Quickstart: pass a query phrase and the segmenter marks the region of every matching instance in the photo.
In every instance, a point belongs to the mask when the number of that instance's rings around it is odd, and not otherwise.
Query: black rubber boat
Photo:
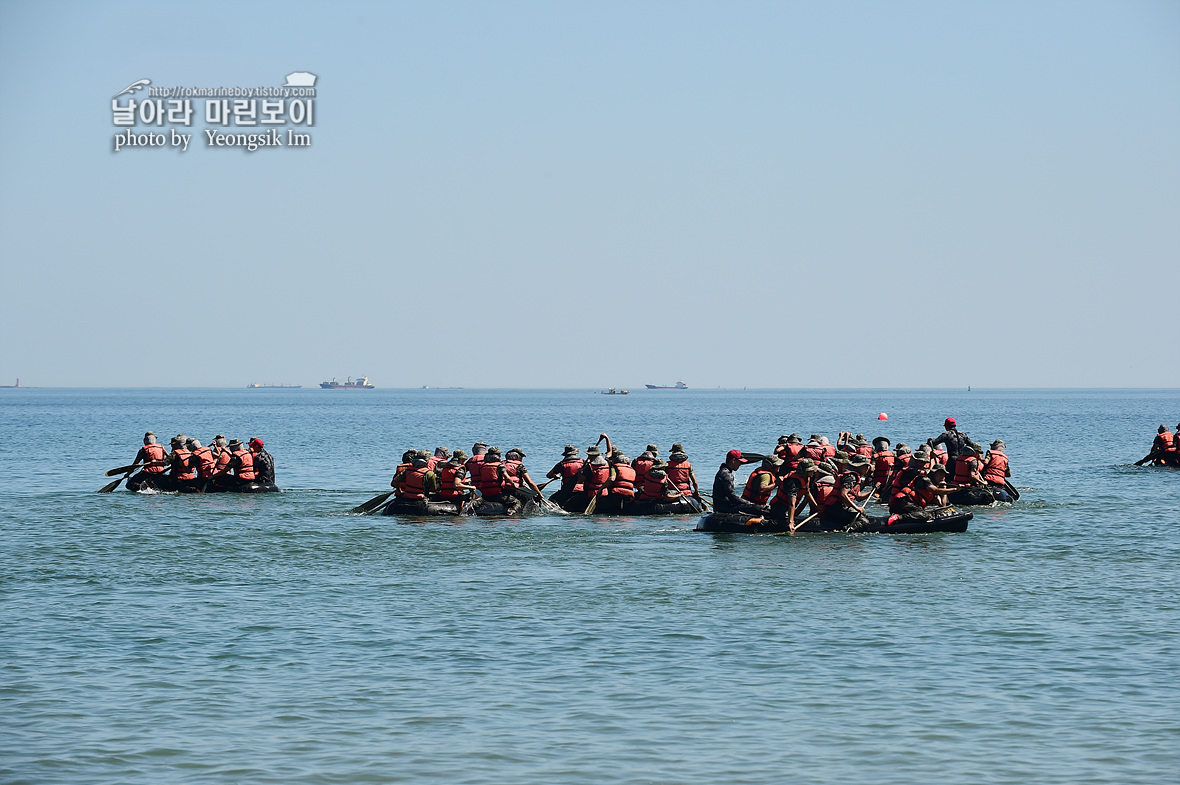
[[[900,521],[888,526],[888,516],[870,518],[871,526],[859,531],[863,533],[920,534],[939,532],[965,532],[974,514],[957,510],[952,507],[943,511],[928,521]],[[765,518],[760,518],[738,513],[712,513],[701,518],[696,529],[697,532],[775,534],[789,532],[786,522]],[[795,531],[812,533],[825,531],[817,517]]]
[[[971,486],[956,491],[948,495],[947,500],[951,505],[968,506],[985,506],[996,502],[1011,503],[1013,499],[1006,489],[998,486]]]
[[[163,492],[194,493],[264,493],[281,491],[276,485],[254,483],[238,486],[223,486],[201,480],[189,482],[179,482],[169,475],[149,476],[138,475],[127,480],[126,486],[129,491],[152,490]]]
[[[394,499],[381,510],[381,515],[422,517],[455,516],[463,514],[458,503],[450,501]],[[482,499],[477,499],[470,514],[481,517],[509,517],[505,504],[498,502],[489,502]],[[528,499],[513,518],[534,515],[545,512],[537,499]]]

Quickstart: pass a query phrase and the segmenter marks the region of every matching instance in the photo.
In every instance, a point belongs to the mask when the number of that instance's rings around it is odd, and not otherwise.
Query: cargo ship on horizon
[[[688,389],[688,387],[684,381],[681,380],[676,382],[676,384],[672,386],[660,386],[648,384],[644,385],[647,389],[654,390],[683,389]]]
[[[367,376],[362,376],[355,380],[350,376],[345,383],[340,383],[334,378],[330,381],[320,382],[321,389],[342,390],[365,389],[375,389],[375,385],[370,384]]]

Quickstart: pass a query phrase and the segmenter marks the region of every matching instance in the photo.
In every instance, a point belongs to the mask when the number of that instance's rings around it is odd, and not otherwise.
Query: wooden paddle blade
[[[104,494],[113,492],[122,482],[127,477],[125,475],[106,485],[97,491],[97,493]]]
[[[592,498],[590,502],[584,510],[584,514],[587,515],[593,514],[596,508],[598,497],[596,493]]]
[[[381,494],[356,507],[352,508],[351,512],[355,514],[364,514],[388,499],[394,493],[393,491]]]
[[[128,465],[108,470],[105,474],[105,476],[110,477],[117,475],[124,475],[134,470],[139,465],[137,464]]]

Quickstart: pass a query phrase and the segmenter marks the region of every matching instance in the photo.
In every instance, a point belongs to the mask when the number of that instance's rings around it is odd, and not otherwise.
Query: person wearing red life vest
[[[447,448],[439,446],[440,447],[436,447],[432,455],[428,457],[428,461],[430,470],[435,471],[438,465],[450,459],[450,452]]]
[[[947,469],[932,459],[923,455],[915,460],[915,464],[922,467],[914,477],[889,498],[889,511],[903,522],[923,522],[930,519],[930,513],[926,510],[930,505],[941,506],[946,505],[946,496],[957,489],[953,486],[944,485]]]
[[[862,490],[862,486],[868,477],[872,467],[868,458],[856,453],[847,462],[847,469],[839,474],[832,489],[820,497],[815,497],[820,506],[820,519],[825,529],[855,531],[865,527],[869,523],[865,509],[856,503],[866,501],[872,489]]]
[[[489,448],[488,444],[481,442],[476,442],[473,446],[472,456],[466,461],[466,466],[468,473],[468,477],[474,482],[479,475],[479,468],[478,464],[482,462]]]
[[[745,501],[763,507],[769,504],[772,495],[777,487],[777,474],[782,461],[772,454],[764,457],[760,466],[752,472],[747,480],[741,498]]]
[[[890,448],[890,442],[888,438],[881,436],[874,439],[872,443],[874,450],[870,457],[873,463],[873,469],[872,480],[879,493],[880,499],[888,500],[888,490],[893,469],[896,462],[896,455]]]
[[[438,489],[437,476],[431,469],[429,457],[421,455],[421,451],[415,451],[409,467],[401,471],[395,478],[396,497],[400,500],[413,501],[424,501]]]
[[[632,468],[636,471],[637,477],[637,483],[641,483],[647,472],[651,469],[655,462],[655,455],[649,451],[645,450],[636,458],[631,463]]]
[[[465,482],[467,471],[465,463],[468,457],[463,450],[457,448],[446,462],[437,466],[435,470],[437,476],[438,498],[443,501],[457,502],[460,506],[472,497],[477,489],[474,485]]]
[[[804,456],[804,446],[800,434],[792,433],[791,435],[780,437],[780,442],[774,453],[783,463],[779,468],[780,475],[785,476],[796,469],[800,461]]]
[[[403,474],[407,469],[411,468],[413,462],[417,454],[417,450],[411,449],[404,452],[401,458],[401,462],[396,466],[390,486],[397,489],[399,481],[399,475]]]
[[[775,493],[770,502],[770,518],[788,523],[788,532],[793,534],[802,520],[802,511],[809,504],[817,506],[811,494],[811,481],[818,471],[815,463],[808,458],[800,458],[794,471],[782,476]]]
[[[638,479],[639,485],[639,492],[637,498],[638,502],[669,502],[683,497],[680,492],[670,480],[665,470],[667,465],[657,457],[651,468],[647,472],[642,479]]]
[[[1153,441],[1152,447],[1150,455],[1155,456],[1151,461],[1151,465],[1165,465],[1168,461],[1169,454],[1175,455],[1176,449],[1176,438],[1174,434],[1170,432],[1166,425],[1161,424]],[[1180,433],[1180,424],[1176,428]]]
[[[994,496],[1001,501],[1012,500],[1007,489],[1008,483],[1007,478],[1011,476],[1009,460],[1005,452],[1005,445],[1003,441],[998,439],[992,442],[983,460],[983,464],[980,473],[982,478],[992,488]],[[1003,496],[999,495],[1002,490]]]
[[[517,477],[519,482],[519,475],[509,475],[498,447],[493,446],[488,448],[479,467],[479,476],[471,478],[482,496],[480,504],[491,503],[499,503],[504,505],[506,515],[512,516],[521,512],[522,502],[515,492],[518,486],[514,484],[513,477]]]
[[[638,491],[638,481],[636,471],[631,467],[629,459],[620,451],[616,450],[610,462],[610,474],[606,489],[606,497],[600,497],[598,512],[621,512],[624,505],[635,499]],[[607,502],[607,506],[603,508],[603,501]]]
[[[137,452],[133,464],[138,465],[143,464],[143,468],[127,480],[127,489],[134,491],[144,488],[158,487],[156,481],[161,479],[167,469],[167,453],[162,445],[158,444],[154,432],[149,431],[144,434],[143,445]]]
[[[213,484],[223,490],[236,490],[253,484],[256,479],[256,474],[253,464],[253,457],[249,450],[245,449],[241,440],[236,438],[229,441],[227,448],[230,458],[227,464],[220,469],[215,470],[211,478]]]
[[[977,443],[969,442],[964,451],[955,460],[954,464],[948,468],[953,474],[951,483],[958,487],[984,486],[986,484],[981,475],[980,470],[982,466],[982,447]]]
[[[554,503],[561,506],[575,493],[585,490],[579,481],[579,476],[585,462],[579,455],[579,449],[573,445],[567,445],[564,449],[562,458],[545,476],[550,479],[561,478],[561,487],[548,498]]]
[[[1166,449],[1164,453],[1163,460],[1164,464],[1172,466],[1180,466],[1180,424],[1177,424],[1175,434],[1170,448]]]
[[[192,451],[187,447],[188,437],[181,434],[171,440],[171,451],[167,459],[169,463],[169,478],[174,489],[183,491],[190,490],[197,476],[196,470],[192,463]]]
[[[512,448],[505,455],[504,467],[506,475],[512,486],[513,492],[523,504],[531,499],[543,499],[542,491],[532,479],[522,461],[526,454],[519,448]]]
[[[207,479],[211,476],[215,468],[216,463],[216,459],[211,448],[202,446],[199,440],[193,439],[189,439],[187,445],[192,454],[192,465],[196,470],[198,479],[202,480]]]

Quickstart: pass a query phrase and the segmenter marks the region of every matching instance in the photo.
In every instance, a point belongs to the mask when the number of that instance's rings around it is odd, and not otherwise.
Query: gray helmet
[[[997,439],[991,443],[990,448],[994,450],[1001,450],[1005,449],[1005,443],[1001,440]]]
[[[154,444],[156,443],[156,436],[153,432],[149,431],[145,433],[143,442],[145,445]]]

